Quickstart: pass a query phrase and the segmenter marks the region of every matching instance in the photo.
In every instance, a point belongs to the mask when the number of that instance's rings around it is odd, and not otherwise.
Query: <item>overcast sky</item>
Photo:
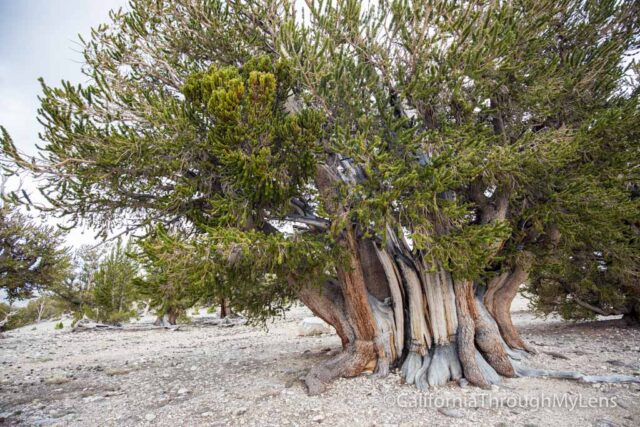
[[[127,0],[0,0],[0,123],[8,130],[19,149],[30,155],[36,154],[35,145],[39,142],[38,135],[41,129],[36,118],[38,103],[37,97],[41,92],[37,78],[42,77],[49,84],[57,84],[63,79],[76,83],[85,82],[86,78],[80,73],[82,57],[78,40],[78,33],[88,38],[91,28],[108,21],[108,10],[126,7]],[[93,235],[90,231],[76,230],[69,235],[69,244],[76,245],[94,242]]]

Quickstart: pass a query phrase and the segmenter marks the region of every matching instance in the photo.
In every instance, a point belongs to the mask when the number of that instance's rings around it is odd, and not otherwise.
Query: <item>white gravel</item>
[[[0,343],[0,422],[5,425],[158,426],[242,425],[253,426],[285,425],[370,426],[419,425],[484,426],[640,426],[640,385],[590,385],[552,379],[508,379],[500,386],[487,391],[468,386],[449,385],[423,393],[403,383],[396,373],[384,378],[363,377],[337,380],[324,395],[308,397],[300,379],[310,367],[339,350],[339,339],[333,334],[300,338],[297,329],[300,320],[311,315],[305,308],[296,307],[266,330],[245,325],[226,327],[204,325],[205,317],[199,316],[194,324],[183,326],[175,331],[152,328],[147,319],[118,330],[71,332],[66,321],[64,330],[55,330],[53,321],[8,332]],[[640,374],[640,330],[625,327],[617,320],[586,323],[568,323],[554,319],[543,321],[524,311],[517,311],[513,316],[524,336],[540,350],[564,353],[570,360],[556,359],[542,352],[526,362],[537,367],[577,369],[590,373],[611,373]]]

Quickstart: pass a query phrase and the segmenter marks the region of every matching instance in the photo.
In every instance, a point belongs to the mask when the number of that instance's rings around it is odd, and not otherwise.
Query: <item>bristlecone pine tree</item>
[[[134,283],[139,273],[138,265],[128,254],[132,248],[130,242],[124,245],[118,240],[100,262],[94,276],[93,292],[94,300],[91,316],[99,321],[114,323],[125,321],[133,317],[132,306],[136,296]]]
[[[18,300],[31,298],[39,291],[62,282],[69,273],[70,267],[70,258],[67,248],[63,247],[64,233],[50,226],[40,225],[11,205],[6,204],[0,207],[0,290],[5,298],[11,302]]]
[[[638,48],[640,11],[636,2],[571,0],[502,2],[410,1],[308,1],[304,6],[286,1],[132,1],[130,13],[114,13],[110,24],[96,28],[84,47],[88,85],[44,86],[40,118],[45,127],[43,161],[20,156],[6,132],[2,140],[6,167],[34,172],[44,180],[42,192],[58,214],[107,232],[115,226],[135,228],[161,226],[192,238],[167,238],[164,244],[196,252],[224,277],[224,286],[233,290],[232,301],[257,319],[273,314],[295,296],[337,330],[344,352],[311,370],[305,380],[311,393],[321,393],[332,378],[373,371],[381,375],[399,367],[406,382],[422,389],[464,378],[481,388],[500,381],[500,376],[553,375],[589,381],[638,381],[637,377],[618,375],[603,377],[530,369],[521,364],[528,348],[511,323],[509,306],[519,286],[536,267],[538,257],[554,256],[565,266],[575,262],[571,251],[612,250],[595,237],[581,244],[580,230],[592,230],[603,222],[619,236],[638,220],[637,204],[628,192],[638,182],[638,140],[631,124],[638,123],[638,89],[627,54]],[[610,135],[601,128],[621,125]],[[637,269],[625,276],[637,281]]]
[[[173,240],[161,228],[140,243],[137,258],[143,268],[143,274],[134,281],[138,294],[154,309],[157,317],[154,325],[167,327],[171,325],[176,325],[179,317],[186,314],[186,310],[194,306],[200,301],[214,297],[221,290],[215,268],[210,259],[185,246],[186,240],[181,239]]]

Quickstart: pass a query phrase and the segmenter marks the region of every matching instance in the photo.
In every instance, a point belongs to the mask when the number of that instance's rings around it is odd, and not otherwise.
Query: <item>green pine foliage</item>
[[[115,323],[127,320],[135,315],[132,305],[137,297],[135,290],[134,283],[138,275],[139,266],[128,254],[131,250],[130,244],[124,245],[119,239],[112,248],[100,262],[97,271],[95,271],[92,289],[94,303],[91,308],[85,311],[90,317],[99,321]]]
[[[236,228],[207,229],[205,234],[190,238],[158,228],[153,235],[141,242],[138,257],[146,274],[135,282],[139,295],[148,300],[160,316],[166,313],[183,313],[199,302],[227,300],[232,311],[245,314],[251,322],[263,323],[271,317],[283,314],[284,309],[295,299],[297,289],[304,284],[320,283],[326,278],[339,255],[338,249],[331,249],[331,242],[325,238],[306,235],[283,236],[275,233],[267,234],[257,231],[245,232]]]
[[[84,309],[95,305],[93,289],[95,285],[95,277],[98,271],[101,260],[105,254],[105,250],[103,246],[82,245],[75,250],[72,259],[72,270],[67,278],[62,282],[54,286],[48,286],[47,291],[51,293],[57,298],[65,302],[69,307],[70,311],[77,313],[82,313]]]
[[[581,157],[562,174],[556,176],[552,182],[559,190],[559,196],[545,204],[549,215],[554,215],[553,223],[563,238],[555,242],[537,246],[538,255],[533,276],[528,288],[533,295],[533,305],[543,313],[558,312],[569,319],[590,318],[598,314],[629,314],[637,316],[640,298],[640,199],[637,192],[638,174],[638,158],[640,151],[638,130],[640,116],[637,100],[609,109],[597,115],[582,134],[580,151]]]
[[[50,286],[54,286],[63,281],[68,275],[70,266],[70,259],[68,249],[63,246],[65,233],[52,227],[38,224],[14,207],[6,204],[0,208],[0,289],[7,300],[12,301],[29,298]]]

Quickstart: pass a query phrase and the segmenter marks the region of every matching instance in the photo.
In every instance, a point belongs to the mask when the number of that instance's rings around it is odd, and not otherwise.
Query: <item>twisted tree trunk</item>
[[[335,327],[343,345],[343,353],[311,370],[306,379],[310,394],[322,393],[330,380],[339,376],[354,376],[367,371],[386,376],[391,368],[400,368],[406,382],[423,389],[466,377],[471,383],[484,387],[499,382],[500,375],[514,377],[515,373],[497,325],[474,293],[473,285],[466,280],[455,284],[451,274],[438,265],[432,268],[412,254],[405,243],[389,228],[385,245],[371,239],[357,238],[354,230],[348,231],[346,239],[351,255],[349,270],[339,270],[337,279],[328,281],[322,290],[306,286],[300,293],[300,299],[318,316]]]
[[[422,389],[464,379],[483,388],[499,382],[501,377],[542,375],[597,380],[606,377],[591,377],[576,373],[533,370],[516,365],[522,356],[521,350],[530,349],[520,338],[511,321],[509,309],[519,286],[526,278],[528,256],[524,256],[513,271],[505,273],[488,285],[486,295],[483,287],[476,287],[468,280],[457,280],[438,263],[429,266],[420,253],[411,250],[401,233],[388,226],[384,240],[365,237],[355,224],[348,223],[338,240],[349,257],[348,265],[337,267],[337,277],[326,282],[322,288],[304,286],[299,293],[300,300],[318,316],[334,327],[342,342],[343,352],[311,369],[305,380],[310,394],[320,394],[335,377],[352,377],[368,371],[383,376],[396,367],[400,369],[405,382]],[[325,210],[337,216],[348,216],[348,209],[342,206],[337,188],[339,181],[348,182],[351,178],[340,172],[340,168],[320,164],[316,178],[316,185],[325,203]],[[614,380],[640,382],[636,377],[622,376]],[[290,280],[297,281],[293,274]]]

